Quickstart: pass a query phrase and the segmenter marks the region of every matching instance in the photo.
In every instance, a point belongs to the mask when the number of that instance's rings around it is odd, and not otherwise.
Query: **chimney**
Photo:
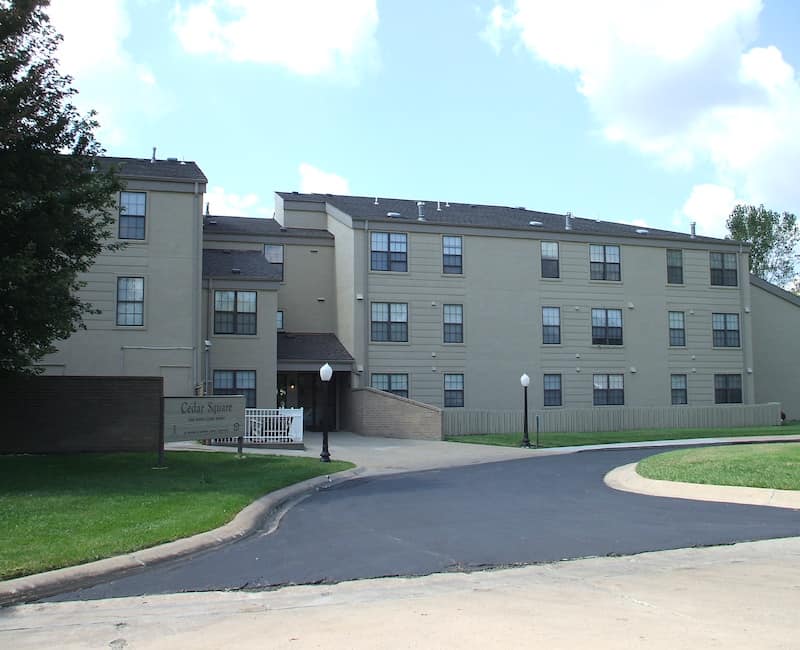
[[[696,222],[691,222],[690,227],[691,225],[691,238],[696,238]]]
[[[152,156],[150,162],[152,163],[156,162],[156,147],[154,146],[152,150]]]
[[[424,210],[425,202],[419,201],[417,202],[418,212],[418,217],[423,218],[424,218]]]
[[[572,227],[571,221],[572,213],[568,211],[565,215],[565,230],[569,231],[573,228]]]

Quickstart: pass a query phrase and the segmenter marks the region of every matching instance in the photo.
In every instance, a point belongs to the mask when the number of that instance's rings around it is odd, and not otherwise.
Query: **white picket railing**
[[[303,443],[303,409],[269,409],[245,408],[245,432],[243,438],[243,444],[276,444]],[[234,444],[238,443],[238,437],[212,439],[212,444]]]

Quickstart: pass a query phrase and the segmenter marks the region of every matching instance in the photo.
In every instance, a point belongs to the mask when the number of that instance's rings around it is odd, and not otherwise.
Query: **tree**
[[[759,207],[740,205],[735,206],[727,221],[727,226],[732,238],[750,244],[750,271],[762,279],[781,285],[787,284],[795,275],[798,261],[797,248],[800,238],[795,215],[785,212],[781,214],[765,208],[762,203]]]
[[[113,170],[101,171],[97,158],[103,151],[92,133],[97,126],[93,112],[83,117],[68,100],[77,92],[71,85],[73,79],[58,72],[55,52],[62,37],[54,31],[44,10],[49,0],[0,0],[0,223],[4,229],[0,238],[0,376],[35,372],[30,365],[54,350],[53,341],[66,338],[83,325],[82,315],[93,312],[91,305],[81,300],[77,293],[82,285],[78,274],[86,271],[104,247],[115,247],[104,243],[110,235],[111,212],[120,184]]]

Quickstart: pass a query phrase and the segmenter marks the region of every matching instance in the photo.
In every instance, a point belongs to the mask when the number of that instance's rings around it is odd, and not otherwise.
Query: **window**
[[[443,273],[448,274],[463,274],[462,242],[462,237],[458,236],[443,236]]]
[[[666,251],[667,265],[667,282],[670,284],[683,284],[683,273],[682,250],[677,250],[669,249]]]
[[[561,344],[560,333],[560,308],[556,307],[542,307],[542,322],[543,344]]]
[[[214,334],[256,335],[256,291],[215,291]]]
[[[372,374],[371,379],[371,386],[376,389],[388,392],[403,397],[408,398],[408,374]]]
[[[284,330],[284,314],[283,310],[278,310],[276,313],[276,330]]]
[[[593,377],[593,403],[595,406],[602,405],[624,405],[624,378],[622,374],[595,374]]]
[[[408,342],[408,307],[407,303],[371,303],[371,341],[385,341]]]
[[[464,407],[464,374],[444,374],[444,407]]]
[[[213,389],[215,395],[244,395],[246,399],[246,408],[256,408],[256,371],[232,370],[215,370],[213,376]]]
[[[140,277],[117,277],[117,307],[116,324],[119,326],[143,326],[144,288],[144,278]]]
[[[715,403],[719,404],[732,403],[742,403],[742,386],[741,375],[737,374],[714,374]]]
[[[559,246],[557,242],[541,242],[541,276],[544,278],[560,278],[559,263]]]
[[[713,341],[713,347],[740,347],[739,322],[739,318],[738,314],[712,313],[712,319]]]
[[[620,260],[620,250],[619,246],[613,245],[590,245],[590,278],[594,280],[621,281]]]
[[[673,374],[671,377],[671,404],[676,405],[688,404],[687,389],[687,376],[684,374]]]
[[[284,249],[283,245],[265,244],[264,249],[264,253],[265,257],[272,267],[278,274],[282,282],[284,279]]]
[[[543,384],[544,390],[544,397],[543,406],[562,406],[561,379],[561,374],[544,374]]]
[[[444,343],[463,343],[463,305],[447,304],[443,306],[443,339]]]
[[[403,233],[393,233],[371,232],[371,271],[386,271],[407,272],[407,235]]]
[[[592,319],[592,343],[596,345],[623,345],[623,331],[622,310],[618,309],[592,309],[591,317]]]
[[[671,311],[668,313],[669,331],[669,346],[686,346],[684,312]]]
[[[146,192],[126,192],[124,191],[120,193],[119,214],[119,239],[145,240],[145,233]]]
[[[736,254],[732,253],[710,252],[711,285],[720,286],[738,286]]]

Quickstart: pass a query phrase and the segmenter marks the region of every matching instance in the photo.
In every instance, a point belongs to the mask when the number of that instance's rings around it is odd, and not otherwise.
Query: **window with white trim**
[[[463,245],[461,236],[443,236],[442,240],[443,250],[443,274],[463,274]]]
[[[144,278],[140,277],[117,277],[116,324],[119,326],[143,326],[144,296]]]
[[[146,229],[146,192],[132,192],[124,191],[120,192],[119,209],[119,226],[118,235],[119,239],[144,240]]]
[[[407,272],[407,234],[400,233],[372,232],[370,242],[371,264],[369,268],[373,271],[384,271]]]
[[[380,303],[376,302],[371,304],[371,340],[378,342],[408,342],[408,303]]]
[[[562,378],[560,374],[544,374],[543,379],[543,406],[562,406]]]
[[[737,255],[734,253],[710,252],[710,284],[714,286],[738,286]]]
[[[621,281],[620,247],[617,245],[590,245],[590,278],[594,280]]]
[[[464,374],[444,374],[444,407],[464,407]]]
[[[738,403],[742,403],[742,380],[740,374],[714,374],[715,404]]]
[[[408,398],[409,394],[408,389],[408,374],[403,374],[373,373],[371,376],[371,386],[376,389],[391,393],[403,397]]]
[[[616,309],[594,308],[591,310],[592,330],[592,344],[597,345],[623,345],[623,326],[622,309]]]
[[[277,273],[280,277],[280,281],[284,281],[284,246],[279,244],[265,244],[264,249],[264,254],[266,259]]]
[[[669,335],[669,345],[673,347],[682,347],[686,345],[685,324],[684,312],[676,311],[668,311]]]
[[[734,313],[712,313],[712,322],[713,347],[740,347],[739,315]]]
[[[667,265],[667,284],[683,284],[683,265],[682,250],[676,249],[667,249],[666,253]]]
[[[595,406],[604,405],[624,405],[624,376],[621,374],[595,374],[593,377],[593,403]]]
[[[559,246],[557,242],[546,242],[544,241],[540,243],[541,257],[541,278],[560,278],[559,257]]]
[[[542,307],[542,322],[543,344],[561,344],[560,329],[560,307]]]
[[[214,316],[214,334],[256,335],[257,292],[251,291],[220,290],[214,292],[215,311]]]
[[[443,343],[463,343],[463,306],[459,304],[445,304],[443,307]]]
[[[671,405],[683,405],[688,404],[687,381],[687,375],[683,374],[671,374]]]

